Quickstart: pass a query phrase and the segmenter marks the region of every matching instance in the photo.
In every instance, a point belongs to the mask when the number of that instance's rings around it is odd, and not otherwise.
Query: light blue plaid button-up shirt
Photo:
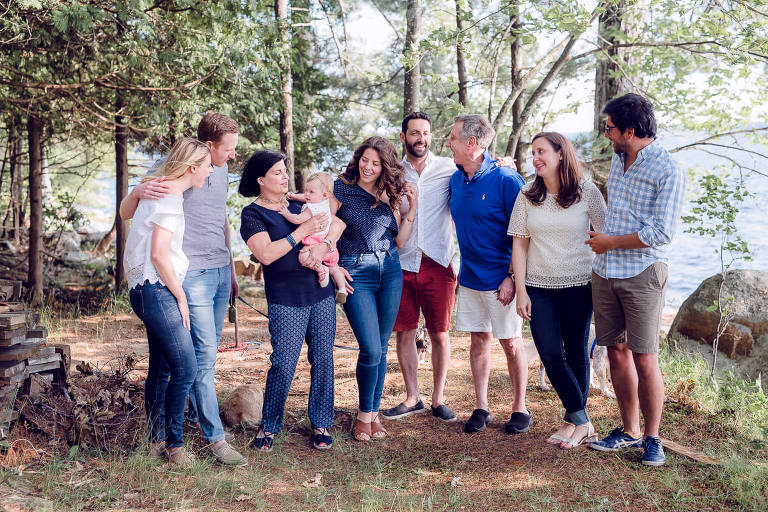
[[[598,255],[593,259],[593,270],[603,278],[630,278],[639,274],[655,262],[667,262],[665,246],[672,241],[680,218],[685,186],[685,175],[658,141],[654,141],[639,152],[636,161],[624,172],[624,154],[614,154],[607,183],[608,198],[604,232],[609,235],[623,235],[638,233],[639,240],[649,247],[638,249],[614,249]]]

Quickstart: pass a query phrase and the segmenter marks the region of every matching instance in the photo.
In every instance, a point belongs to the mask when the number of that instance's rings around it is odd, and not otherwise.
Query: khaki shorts
[[[611,346],[626,342],[629,349],[636,353],[657,353],[659,345],[660,316],[665,302],[665,295],[668,273],[666,264],[657,261],[635,277],[620,279],[606,279],[592,272],[592,293],[597,344],[603,346]]]
[[[491,332],[493,337],[499,339],[522,338],[522,318],[516,314],[516,299],[506,306],[502,305],[497,299],[496,291],[479,291],[459,286],[457,298],[456,329],[465,332]]]

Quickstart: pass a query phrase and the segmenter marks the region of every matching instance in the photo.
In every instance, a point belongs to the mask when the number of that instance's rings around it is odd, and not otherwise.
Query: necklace
[[[277,205],[281,205],[285,203],[285,196],[282,197],[278,200],[271,200],[260,195],[255,198],[266,204]]]

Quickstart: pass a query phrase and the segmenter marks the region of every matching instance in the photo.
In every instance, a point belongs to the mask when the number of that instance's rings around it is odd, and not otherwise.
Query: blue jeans
[[[159,283],[150,284],[146,283],[130,290],[129,296],[132,309],[143,322],[146,328],[149,348],[149,366],[147,378],[145,382],[145,407],[152,442],[166,441],[166,448],[182,447],[182,433],[183,419],[187,396],[197,373],[197,362],[190,332],[183,326],[176,299],[166,286]]]
[[[334,377],[333,346],[336,328],[336,311],[334,298],[330,296],[310,306],[297,307],[275,304],[268,304],[269,326],[273,351],[270,357],[271,365],[267,375],[262,413],[262,425],[267,432],[277,433],[281,431],[285,404],[305,338],[308,348],[307,357],[311,366],[308,414],[311,425],[316,428],[331,428],[333,423],[334,403]]]
[[[230,265],[218,268],[188,271],[182,284],[187,296],[190,311],[191,333],[197,360],[198,370],[190,395],[190,405],[189,418],[199,420],[204,437],[210,444],[224,439],[224,430],[219,414],[218,401],[214,384],[214,373],[218,347],[231,292],[231,270]]]
[[[344,308],[348,320],[358,342],[360,350],[357,363],[356,376],[359,392],[359,411],[364,412],[378,412],[386,371],[386,357],[388,345],[399,307],[403,279],[397,249],[353,255],[342,255],[338,264],[347,270],[353,279],[354,293],[347,298]]]
[[[593,310],[591,292],[591,284],[557,289],[549,289],[526,286],[531,302],[531,318],[530,325],[533,339],[549,378],[565,409],[565,421],[578,425],[584,424],[590,421],[585,408],[589,390],[589,371],[588,341],[590,324]]]

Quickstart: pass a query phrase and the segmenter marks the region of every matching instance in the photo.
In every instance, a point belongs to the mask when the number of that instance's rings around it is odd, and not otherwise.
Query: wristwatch
[[[514,283],[514,273],[510,272],[508,272],[507,277],[511,279]]]
[[[328,238],[323,239],[323,243],[327,244],[329,248],[329,252],[331,252],[331,253],[335,251],[334,245],[332,240]]]

